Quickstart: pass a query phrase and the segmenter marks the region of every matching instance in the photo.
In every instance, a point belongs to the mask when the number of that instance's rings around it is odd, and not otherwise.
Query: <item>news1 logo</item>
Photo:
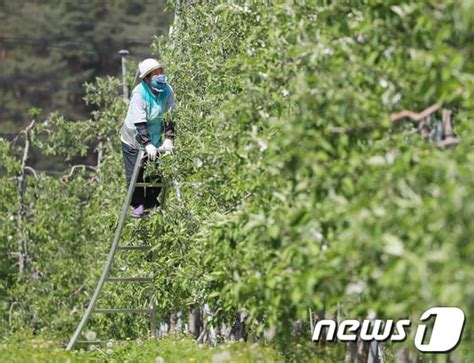
[[[465,314],[460,308],[454,307],[432,307],[424,312],[420,318],[420,322],[416,328],[414,343],[416,348],[421,352],[428,353],[446,353],[453,350],[460,342],[465,322]],[[345,342],[356,341],[358,338],[363,341],[374,341],[383,342],[389,340],[394,342],[406,340],[407,336],[406,329],[411,326],[411,321],[407,319],[403,319],[395,322],[394,320],[363,320],[362,322],[358,320],[345,320],[338,324],[333,320],[322,320],[318,321],[313,332],[312,341],[319,341],[324,329],[327,329],[325,341],[334,341],[336,337],[338,341]],[[431,329],[431,335],[429,335],[428,323],[433,317],[435,319]]]

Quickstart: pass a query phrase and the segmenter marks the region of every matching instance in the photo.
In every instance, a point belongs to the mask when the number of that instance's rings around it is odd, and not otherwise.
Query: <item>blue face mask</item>
[[[151,82],[151,86],[155,91],[159,92],[163,92],[166,86],[167,78],[165,75],[161,74],[162,75],[157,75],[152,77]]]

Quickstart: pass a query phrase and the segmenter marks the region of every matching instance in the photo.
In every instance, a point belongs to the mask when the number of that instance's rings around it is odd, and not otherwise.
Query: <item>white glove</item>
[[[171,140],[172,139],[166,138],[160,148],[160,150],[167,152],[173,152],[174,148],[173,141]]]
[[[146,151],[149,159],[153,161],[154,160],[155,160],[157,153],[157,148],[152,144],[150,143],[146,145],[145,148]]]

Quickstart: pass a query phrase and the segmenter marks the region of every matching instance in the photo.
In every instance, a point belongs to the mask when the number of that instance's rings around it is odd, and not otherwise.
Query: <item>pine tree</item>
[[[171,15],[165,12],[164,1],[146,1],[128,0],[106,1],[62,1],[58,0],[45,2],[32,0],[21,1],[5,0],[0,3],[0,59],[1,65],[0,88],[0,121],[2,132],[18,130],[27,120],[27,111],[32,107],[38,107],[47,112],[58,111],[71,119],[86,118],[89,111],[82,100],[83,94],[82,84],[102,75],[117,75],[121,72],[118,50],[125,48],[131,52],[131,56],[137,59],[150,56],[149,44],[154,35],[166,34],[171,20]]]

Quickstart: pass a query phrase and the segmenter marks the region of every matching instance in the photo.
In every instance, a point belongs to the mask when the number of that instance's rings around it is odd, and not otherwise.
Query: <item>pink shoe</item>
[[[142,218],[144,215],[144,205],[139,205],[138,207],[133,209],[131,215],[131,217],[138,218]]]

